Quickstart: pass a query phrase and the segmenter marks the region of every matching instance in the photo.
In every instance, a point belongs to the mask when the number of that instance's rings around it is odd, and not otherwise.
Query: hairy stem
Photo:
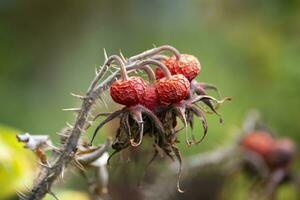
[[[110,56],[104,63],[100,71],[94,79],[91,84],[84,98],[82,103],[81,108],[78,114],[70,135],[65,145],[61,147],[61,153],[58,157],[54,158],[55,160],[53,164],[49,167],[42,167],[37,178],[36,178],[34,186],[26,197],[27,200],[39,200],[43,198],[47,193],[51,192],[52,185],[56,179],[60,176],[64,169],[72,160],[76,151],[77,145],[81,134],[85,131],[84,128],[87,122],[87,119],[90,112],[91,108],[94,104],[97,97],[107,89],[115,80],[115,79],[120,77],[120,70],[118,70],[112,74],[106,79],[102,83],[98,84],[99,81],[103,76],[109,65],[115,60],[116,60],[116,56]],[[128,66],[128,69],[134,69],[135,65],[133,62],[132,64]]]
[[[142,53],[132,57],[127,61],[132,62],[137,60],[141,60],[147,58],[148,58],[155,55],[160,53],[164,51],[169,51],[173,53],[179,61],[180,57],[180,52],[175,48],[169,45],[166,45],[162,46],[152,49],[146,51]]]
[[[146,72],[147,75],[150,83],[154,83],[156,79],[155,74],[151,67],[147,65],[146,65],[141,68],[141,69]],[[130,73],[136,71],[136,69],[132,69],[134,70],[129,70],[126,72]]]

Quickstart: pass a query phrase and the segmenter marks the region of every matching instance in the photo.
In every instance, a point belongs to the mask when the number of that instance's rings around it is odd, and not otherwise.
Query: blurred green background
[[[300,140],[300,88],[300,2],[296,0],[277,0],[269,1],[247,0],[186,0],[137,0],[117,1],[110,0],[88,1],[76,1],[0,0],[0,123],[12,127],[35,134],[51,134],[56,142],[58,137],[55,133],[65,126],[66,121],[73,122],[74,115],[61,111],[62,107],[76,107],[80,103],[68,94],[71,92],[84,93],[94,75],[94,68],[103,63],[103,47],[110,54],[116,54],[121,50],[128,57],[157,45],[169,44],[175,46],[179,51],[197,56],[202,64],[202,71],[197,80],[216,84],[223,95],[233,97],[233,101],[225,104],[220,110],[225,120],[225,125],[219,125],[217,116],[209,116],[209,133],[203,144],[186,149],[182,142],[181,149],[185,156],[211,149],[230,142],[236,132],[236,128],[240,127],[245,115],[249,109],[256,108],[261,111],[267,123],[280,135],[291,137],[299,144]],[[197,124],[198,128],[197,135],[202,134],[200,124]]]

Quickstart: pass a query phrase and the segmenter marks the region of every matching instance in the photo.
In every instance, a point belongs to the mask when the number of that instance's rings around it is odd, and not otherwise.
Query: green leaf
[[[36,163],[34,154],[28,150],[23,148],[23,144],[17,142],[16,135],[21,132],[15,129],[3,126],[0,126],[0,183],[1,187],[0,194],[0,199],[4,199],[8,197],[16,194],[16,191],[24,191],[26,187],[31,185],[34,177],[34,170]]]

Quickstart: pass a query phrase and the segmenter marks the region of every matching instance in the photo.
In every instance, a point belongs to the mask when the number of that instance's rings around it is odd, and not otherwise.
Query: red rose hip
[[[194,56],[193,55],[185,54],[181,54],[180,57],[180,59],[178,60],[175,55],[174,55],[163,61],[163,62],[168,68],[173,75],[176,74],[181,74],[185,76],[189,81],[191,81],[200,73],[201,67],[199,60]],[[164,74],[162,70],[158,68],[156,70],[156,75],[157,79],[164,77]]]
[[[145,93],[146,85],[145,81],[140,77],[131,77],[127,79],[129,80],[118,80],[111,85],[110,90],[110,94],[113,100],[117,103],[127,106],[131,106],[135,105],[139,103],[143,97]]]
[[[113,100],[117,103],[127,106],[131,106],[136,105],[140,103],[144,95],[146,88],[146,83],[143,78],[139,77],[128,77],[127,73],[126,68],[121,58],[117,57],[116,58],[120,65],[121,72],[121,79],[114,82],[110,87],[110,94]]]
[[[178,103],[182,100],[186,98],[189,94],[190,87],[190,83],[187,78],[180,74],[176,74],[178,75],[174,75],[169,78],[164,78],[159,80],[155,85],[160,103],[163,105],[168,105],[174,103]]]
[[[263,131],[256,131],[254,132],[249,134],[244,137],[241,143],[241,146],[246,149],[246,150],[255,152],[265,158],[267,158],[271,153],[273,149],[274,141],[274,140],[271,135]]]

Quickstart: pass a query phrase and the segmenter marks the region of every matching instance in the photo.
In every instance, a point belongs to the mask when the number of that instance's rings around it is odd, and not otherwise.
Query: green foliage
[[[65,190],[63,191],[59,191],[55,194],[59,200],[68,200],[72,199],[81,200],[88,200],[90,199],[86,193],[75,191],[69,190]],[[51,200],[55,199],[51,195],[47,194],[45,198],[45,200]]]
[[[34,177],[34,173],[33,172],[35,160],[33,154],[27,150],[23,148],[21,144],[17,142],[16,138],[16,134],[21,133],[15,129],[3,126],[0,126],[0,183],[1,187],[0,194],[0,198],[4,199],[10,196],[15,195],[16,191],[24,191],[25,187],[31,185]]]

